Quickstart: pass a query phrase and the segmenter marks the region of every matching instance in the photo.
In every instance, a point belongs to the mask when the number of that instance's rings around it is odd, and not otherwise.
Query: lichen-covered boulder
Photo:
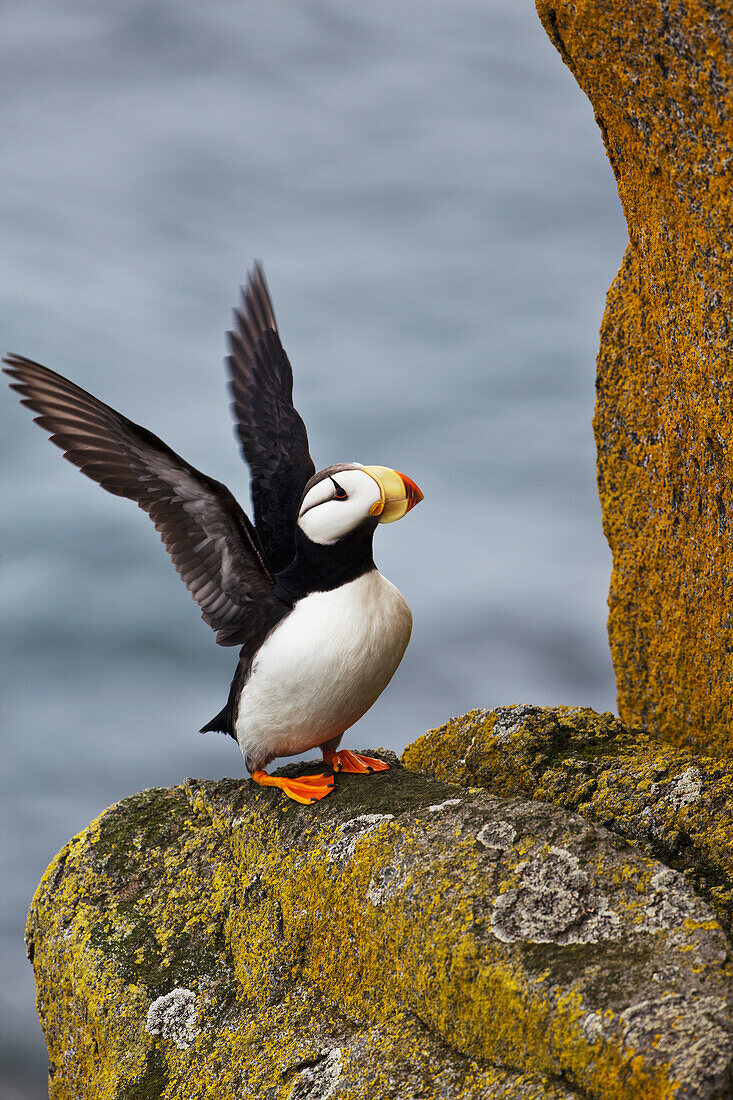
[[[588,708],[519,706],[473,711],[423,735],[404,752],[403,764],[428,776],[504,795],[511,794],[554,803],[609,828],[674,869],[684,872],[697,891],[708,900],[725,930],[733,933],[733,765],[666,745],[639,729],[630,729],[611,714],[598,714]]]
[[[620,271],[609,292],[598,359],[595,429],[604,526],[613,554],[609,631],[618,684],[619,711],[623,719],[662,734],[668,741],[696,746],[713,755],[733,756],[733,544],[731,536],[733,457],[733,5],[723,0],[537,0],[538,11],[547,32],[593,106],[615,177],[629,230],[629,245]]]
[[[726,938],[709,907],[680,875],[632,848],[623,839],[556,806],[459,788],[397,767],[372,778],[340,776],[333,796],[306,808],[244,781],[188,782],[180,788],[145,791],[109,809],[59,854],[39,885],[28,922],[28,948],[37,975],[39,1012],[49,1047],[52,1100],[130,1100],[238,1097],[301,1100],[399,1097],[527,1100],[729,1098],[733,1076],[733,976]]]

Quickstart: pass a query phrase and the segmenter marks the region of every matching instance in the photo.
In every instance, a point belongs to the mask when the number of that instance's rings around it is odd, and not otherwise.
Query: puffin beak
[[[369,514],[379,517],[379,523],[387,523],[399,520],[411,509],[423,499],[423,494],[415,483],[409,477],[390,468],[379,466],[363,466],[363,470],[375,480],[380,489],[381,499],[372,506]]]

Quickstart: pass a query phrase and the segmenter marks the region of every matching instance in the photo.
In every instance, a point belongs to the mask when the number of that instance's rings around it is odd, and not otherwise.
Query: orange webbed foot
[[[296,778],[288,778],[268,775],[264,770],[257,770],[252,773],[252,780],[262,786],[278,787],[291,799],[302,804],[308,804],[318,801],[332,792],[334,788],[334,777],[323,774],[300,776]]]
[[[334,772],[339,772],[355,774],[369,774],[379,771],[390,770],[390,765],[379,759],[345,750],[337,751],[322,749],[325,762],[333,767]]]

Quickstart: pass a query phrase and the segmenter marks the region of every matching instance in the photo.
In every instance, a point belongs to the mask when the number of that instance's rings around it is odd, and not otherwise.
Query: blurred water
[[[355,458],[405,469],[425,491],[425,502],[405,522],[377,533],[377,563],[406,593],[416,616],[414,638],[396,681],[347,742],[400,748],[426,729],[470,708],[524,701],[614,707],[614,689],[604,633],[610,558],[601,531],[591,431],[595,352],[604,296],[627,240],[611,175],[589,107],[547,40],[529,0],[303,0],[255,2],[4,0],[2,41],[3,125],[3,345],[55,367],[144,424],[247,501],[247,477],[232,439],[221,365],[230,305],[253,257],[263,257],[317,465]],[[45,1052],[34,1014],[32,973],[23,956],[22,925],[34,887],[52,855],[107,804],[143,787],[199,776],[242,775],[241,756],[230,739],[195,732],[223,704],[236,655],[217,648],[142,513],[80,478],[7,395],[0,404],[6,525],[4,574],[5,852],[2,1006],[6,1096],[45,1096]]]

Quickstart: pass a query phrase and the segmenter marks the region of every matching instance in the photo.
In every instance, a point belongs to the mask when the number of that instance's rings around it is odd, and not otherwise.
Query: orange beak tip
[[[414,481],[406,475],[398,471],[395,471],[405,486],[406,495],[408,504],[407,511],[414,507],[424,499],[424,495]]]

